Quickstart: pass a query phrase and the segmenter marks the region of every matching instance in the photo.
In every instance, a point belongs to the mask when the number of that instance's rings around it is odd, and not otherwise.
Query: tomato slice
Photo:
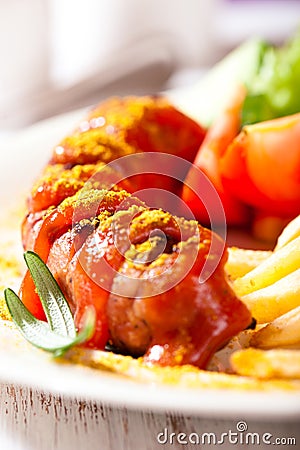
[[[300,113],[294,115],[252,125],[246,126],[227,149],[222,158],[220,164],[221,177],[224,187],[232,194],[245,203],[268,213],[277,215],[281,217],[293,217],[300,213]]]
[[[206,175],[215,188],[223,206],[228,224],[235,225],[246,223],[249,219],[249,210],[232,193],[225,189],[221,178],[220,165],[220,161],[228,146],[238,133],[240,126],[240,113],[245,94],[245,89],[239,85],[230,104],[216,120],[209,130],[200,148],[194,161],[194,165]],[[207,189],[202,177],[200,176],[198,171],[192,168],[186,178],[182,193],[182,198],[187,205],[192,211],[197,219],[202,223],[210,224],[210,214],[216,222],[220,222],[224,216],[218,213],[217,205],[213,202],[209,203],[203,200],[203,190]]]

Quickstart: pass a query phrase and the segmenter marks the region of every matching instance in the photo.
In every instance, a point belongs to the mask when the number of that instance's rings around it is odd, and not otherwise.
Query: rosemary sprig
[[[68,304],[62,292],[50,271],[46,265],[36,253],[29,251],[24,254],[24,258],[33,280],[44,309],[50,329],[57,333],[72,337],[76,337],[76,331],[74,321]]]
[[[95,314],[92,308],[88,309],[83,319],[83,326],[81,331],[77,335],[73,317],[68,304],[62,292],[53,276],[48,268],[38,255],[33,252],[29,251],[24,254],[25,260],[33,280],[47,319],[47,322],[36,319],[25,306],[15,292],[7,287],[4,292],[5,299],[8,309],[15,324],[25,339],[35,346],[51,353],[55,356],[60,356],[73,346],[78,345],[88,340],[93,334],[95,327]]]

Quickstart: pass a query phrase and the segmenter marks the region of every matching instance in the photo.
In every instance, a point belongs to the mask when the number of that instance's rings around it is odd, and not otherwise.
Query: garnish
[[[4,294],[6,303],[14,323],[25,339],[35,346],[51,353],[56,357],[63,355],[70,348],[80,344],[88,340],[93,334],[95,327],[95,314],[93,309],[88,309],[85,314],[81,331],[77,334],[73,317],[68,304],[62,292],[55,279],[46,265],[37,254],[31,251],[27,251],[24,255],[25,261],[33,280],[47,319],[47,322],[36,319],[25,306],[15,292],[9,288],[5,289]]]
[[[266,46],[262,56],[262,60],[256,75],[252,80],[247,84],[249,91],[244,104],[242,114],[242,125],[255,123],[294,114],[300,111],[300,86],[299,82],[300,72],[300,29],[291,40],[281,47],[277,48],[270,46]]]

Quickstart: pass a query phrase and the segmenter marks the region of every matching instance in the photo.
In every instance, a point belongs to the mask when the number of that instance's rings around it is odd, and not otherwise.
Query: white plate
[[[13,383],[78,398],[87,398],[115,405],[120,405],[135,409],[158,411],[173,411],[207,417],[264,418],[271,420],[289,421],[300,417],[300,392],[246,392],[226,390],[210,390],[170,387],[154,384],[146,384],[113,374],[94,370],[83,366],[67,364],[63,365],[54,363],[46,354],[33,348],[28,351],[22,351],[27,345],[14,330],[2,324],[0,328],[0,381]],[[30,186],[33,180],[49,157],[52,146],[75,125],[77,120],[83,115],[82,111],[75,112],[46,121],[25,130],[1,149],[0,188],[1,215],[6,213],[10,205],[15,203]],[[16,239],[20,238],[16,233]]]

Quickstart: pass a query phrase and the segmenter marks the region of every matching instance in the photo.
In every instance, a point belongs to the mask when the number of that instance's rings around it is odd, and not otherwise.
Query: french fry
[[[288,224],[284,229],[281,234],[278,238],[276,247],[275,248],[275,252],[296,238],[300,236],[300,215],[299,215]]]
[[[298,307],[279,317],[253,334],[250,341],[250,346],[264,349],[293,347],[292,348],[300,348],[300,307]]]
[[[300,306],[300,269],[298,269],[269,286],[252,292],[246,295],[241,297],[242,301],[246,304],[251,311],[253,316],[257,321],[259,323],[266,323],[272,321],[278,317],[299,306]]]
[[[293,379],[300,379],[300,350],[281,350],[277,349],[273,350],[262,350],[251,348],[242,350],[238,351],[232,354],[231,359],[231,364],[234,371],[238,374],[244,376],[253,377],[261,379],[272,379],[276,378]]]
[[[236,293],[240,296],[244,296],[253,292],[271,285],[287,275],[298,269],[300,266],[300,236],[299,236],[272,254],[259,265],[242,277],[235,280],[233,286]]]
[[[256,250],[244,249],[236,247],[228,247],[228,258],[227,262],[225,266],[226,271],[232,280],[243,276],[252,270],[256,267],[268,257],[273,253],[270,251]]]

